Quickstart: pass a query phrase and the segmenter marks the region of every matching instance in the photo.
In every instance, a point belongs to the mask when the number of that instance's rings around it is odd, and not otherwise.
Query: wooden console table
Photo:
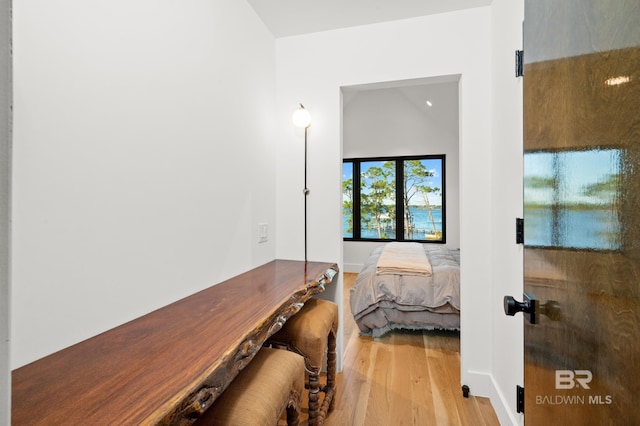
[[[337,265],[331,263],[275,260],[82,342],[15,370],[12,374],[12,425],[98,425],[189,424],[210,406],[242,368],[249,362],[265,340],[272,334],[314,294],[321,292],[338,271]]]

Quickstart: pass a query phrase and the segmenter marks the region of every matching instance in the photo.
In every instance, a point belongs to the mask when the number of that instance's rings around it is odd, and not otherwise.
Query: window
[[[343,238],[347,240],[370,241],[416,241],[442,243],[446,242],[445,211],[445,155],[434,155],[433,156],[348,159],[343,160]]]

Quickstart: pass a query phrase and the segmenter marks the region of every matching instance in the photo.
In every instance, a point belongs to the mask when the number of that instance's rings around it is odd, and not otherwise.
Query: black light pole
[[[304,131],[305,157],[304,166],[304,190],[303,188],[304,196],[304,230],[305,252],[305,263],[307,260],[307,251],[308,253],[307,246],[307,198],[310,191],[307,186],[307,131],[309,126],[305,126]]]
[[[304,187],[303,191],[304,195],[304,232],[305,258],[306,263],[308,259],[307,252],[308,254],[307,245],[307,197],[310,191],[307,186],[307,133],[311,123],[310,115],[303,105],[299,103],[299,108],[294,112],[293,119],[294,124],[299,127],[304,127]]]

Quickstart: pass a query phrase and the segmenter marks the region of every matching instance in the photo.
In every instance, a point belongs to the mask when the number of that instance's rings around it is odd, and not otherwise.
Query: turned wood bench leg
[[[319,375],[314,373],[309,373],[309,382],[308,415],[309,417],[308,422],[310,426],[318,424],[318,418],[320,406],[319,401],[320,384]]]
[[[309,374],[309,425],[323,425],[326,418],[327,414],[333,410],[335,406],[336,374],[337,369],[336,365],[337,361],[336,348],[336,335],[332,332],[328,335],[327,348],[327,368],[326,385],[320,390],[320,382],[318,374]],[[321,407],[319,403],[319,393],[324,392],[324,396]]]
[[[327,365],[327,381],[325,393],[325,399],[327,399],[327,393],[332,395],[328,397],[329,401],[329,405],[323,412],[329,412],[333,411],[335,404],[336,378],[337,365],[336,344],[336,336],[334,333],[330,333],[328,340]]]

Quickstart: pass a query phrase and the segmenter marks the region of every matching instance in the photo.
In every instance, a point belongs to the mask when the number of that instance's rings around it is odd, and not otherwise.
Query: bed
[[[372,252],[358,275],[350,296],[350,308],[361,334],[379,337],[395,329],[422,330],[444,329],[449,330],[460,330],[460,276],[459,272],[460,258],[460,250],[452,250],[440,245],[403,242],[393,242],[377,248]],[[413,267],[418,262],[423,262],[421,256],[426,258],[426,267]],[[388,263],[391,255],[395,261]]]

